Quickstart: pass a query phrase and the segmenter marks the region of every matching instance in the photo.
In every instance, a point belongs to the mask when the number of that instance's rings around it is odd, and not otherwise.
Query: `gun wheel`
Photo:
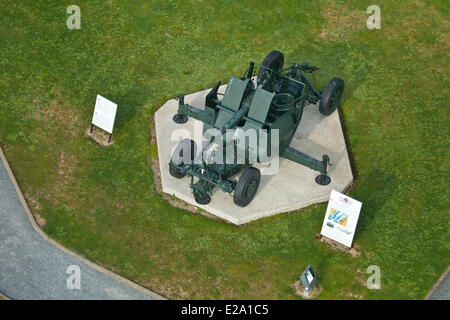
[[[202,196],[194,196],[195,201],[199,204],[204,205],[208,204],[209,202],[210,204],[211,198],[209,195],[206,194]]]
[[[248,167],[243,173],[239,179],[234,191],[234,203],[239,206],[244,207],[248,205],[252,201],[255,196],[259,186],[261,176],[260,171],[256,168],[252,167]]]
[[[188,164],[192,163],[196,155],[197,147],[195,141],[189,139],[185,139],[180,142],[174,150],[171,157],[171,163],[178,165]],[[173,177],[178,178],[182,178],[187,174],[184,172],[180,169],[173,166],[169,163],[169,172]]]
[[[319,106],[319,111],[324,115],[328,116],[336,110],[340,104],[344,88],[344,81],[339,78],[333,78],[328,84],[324,91],[323,91]]]
[[[280,71],[283,69],[284,61],[284,55],[280,52],[276,50],[272,50],[274,51],[269,52],[263,61],[259,69],[257,77],[257,82],[261,82],[264,80],[263,77],[265,71],[269,68],[273,70]]]

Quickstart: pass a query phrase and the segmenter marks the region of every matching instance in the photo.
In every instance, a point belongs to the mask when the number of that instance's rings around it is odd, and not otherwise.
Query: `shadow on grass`
[[[371,226],[373,220],[380,210],[393,195],[398,187],[398,181],[396,177],[390,174],[388,174],[378,169],[374,169],[370,174],[362,178],[354,195],[353,195],[357,200],[359,194],[364,200],[355,236],[354,241],[358,240],[359,235],[364,234]]]
[[[323,91],[330,80],[337,76],[344,80],[345,86],[341,104],[343,104],[354,95],[354,93],[360,86],[366,82],[367,77],[370,73],[370,66],[357,60],[352,57],[352,51],[349,43],[345,42],[337,43],[324,41],[317,45],[312,45],[306,40],[306,45],[298,48],[289,53],[289,61],[294,61],[298,63],[307,62],[320,68],[315,74],[317,82],[312,75],[308,77],[313,84],[318,86],[318,90]],[[311,39],[312,43],[317,39]],[[337,51],[341,54],[336,54]]]
[[[113,101],[118,104],[115,126],[117,129],[121,129],[126,124],[129,119],[133,118],[135,114],[139,113],[143,108],[144,105],[148,100],[151,90],[148,86],[145,86],[141,84],[137,84],[133,88],[126,92],[126,93],[116,97]]]

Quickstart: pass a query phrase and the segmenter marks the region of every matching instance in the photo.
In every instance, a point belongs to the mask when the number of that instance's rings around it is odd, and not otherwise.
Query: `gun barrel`
[[[250,106],[246,104],[243,104],[239,110],[234,114],[232,118],[229,119],[225,124],[222,130],[225,129],[231,129],[235,128],[238,124],[247,114],[249,110]]]

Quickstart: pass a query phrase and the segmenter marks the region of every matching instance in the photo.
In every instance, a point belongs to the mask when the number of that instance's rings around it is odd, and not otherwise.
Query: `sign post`
[[[350,248],[351,248],[362,204],[361,202],[351,198],[346,195],[336,191],[332,190],[321,231],[321,235],[325,236]]]
[[[91,134],[93,131],[94,125],[100,128],[109,133],[109,139],[108,143],[112,142],[111,141],[114,124],[117,110],[117,104],[105,98],[100,95],[97,95],[95,107],[91,125]]]

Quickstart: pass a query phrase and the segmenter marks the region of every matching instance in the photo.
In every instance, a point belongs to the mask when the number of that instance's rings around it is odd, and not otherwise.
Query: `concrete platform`
[[[177,111],[178,101],[173,99],[166,102],[155,114],[156,135],[159,157],[161,179],[163,192],[173,195],[186,202],[201,208],[210,213],[237,225],[243,224],[264,217],[279,213],[297,210],[313,204],[328,201],[330,193],[332,189],[342,192],[346,190],[353,181],[353,177],[338,111],[327,117],[320,114],[316,105],[305,106],[302,120],[290,146],[317,159],[321,160],[324,153],[330,157],[329,175],[332,182],[326,186],[320,186],[314,182],[318,172],[281,157],[279,172],[275,175],[262,175],[260,184],[257,194],[251,203],[243,208],[234,204],[232,195],[216,188],[211,201],[208,205],[197,205],[189,187],[190,177],[176,179],[170,175],[168,165],[172,151],[182,138],[192,138],[200,145],[202,122],[190,118],[186,124],[176,124],[171,120]],[[205,97],[210,89],[184,96],[185,102],[203,110]],[[226,85],[222,85],[219,92],[225,92]],[[194,123],[196,130],[201,133],[194,136]],[[258,164],[254,167],[262,167]]]

